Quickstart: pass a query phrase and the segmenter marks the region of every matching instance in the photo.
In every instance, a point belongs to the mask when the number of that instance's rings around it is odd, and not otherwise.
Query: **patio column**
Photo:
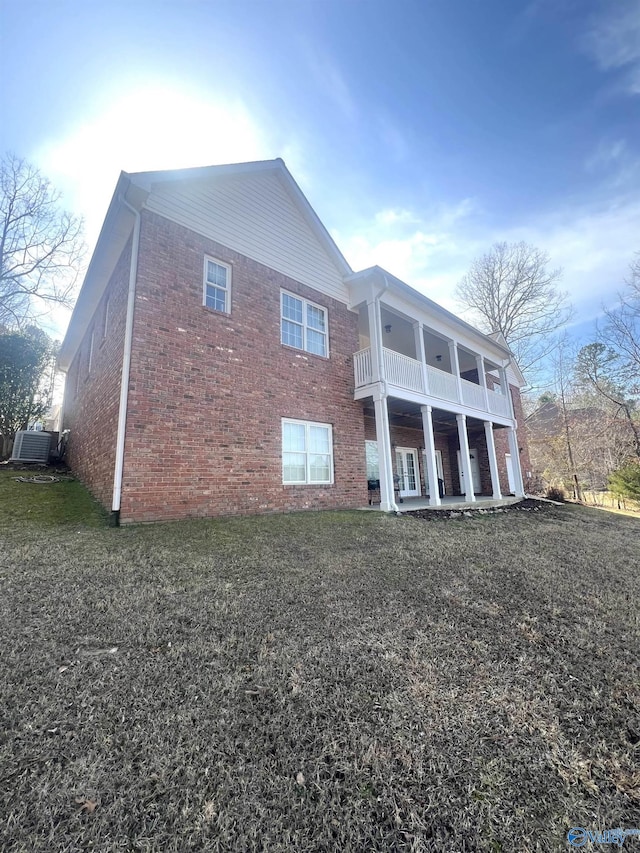
[[[465,499],[469,502],[474,502],[476,499],[474,494],[472,476],[470,462],[470,451],[466,426],[466,416],[463,414],[457,414],[456,416],[458,431],[460,454],[460,458],[465,489]]]
[[[378,393],[374,395],[374,403],[377,445],[378,449],[380,486],[380,510],[387,512],[397,512],[398,508],[395,502],[392,458],[387,399],[386,395]]]
[[[426,358],[423,331],[423,324],[417,320],[413,325],[415,341],[416,357],[420,362],[422,374],[423,392],[428,395],[428,376],[426,362]]]
[[[499,477],[493,430],[493,426],[491,421],[485,421],[484,425],[487,449],[489,461],[490,472],[492,485],[493,499],[498,500],[502,498],[500,486]]]
[[[372,381],[376,382],[385,378],[381,374],[382,353],[381,350],[381,336],[378,303],[373,300],[367,303],[371,357]]]
[[[506,369],[502,365],[499,369],[499,373],[501,388],[508,401],[509,410],[511,417],[515,418],[515,414],[513,408],[513,402],[511,396],[507,373]]]
[[[507,429],[508,435],[508,444],[512,462],[513,476],[515,481],[514,486],[514,493],[516,497],[522,497],[525,495],[520,463],[520,457],[516,430],[510,427]]]
[[[429,505],[434,506],[440,506],[441,502],[439,490],[433,428],[432,413],[432,407],[424,404],[421,408],[425,446],[425,457],[427,468],[429,487]]]
[[[485,402],[485,410],[489,412],[486,377],[484,359],[482,355],[476,355],[476,360],[479,382],[480,385],[483,389],[483,394]]]
[[[453,375],[456,377],[457,393],[457,401],[462,403],[462,390],[460,372],[459,361],[457,347],[457,343],[454,339],[448,342],[450,357],[450,362]]]

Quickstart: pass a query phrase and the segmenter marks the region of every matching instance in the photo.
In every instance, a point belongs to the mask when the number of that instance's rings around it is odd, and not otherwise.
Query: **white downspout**
[[[119,201],[134,214],[135,219],[132,242],[127,307],[121,381],[120,396],[113,489],[112,512],[114,516],[116,525],[118,525],[121,502],[125,440],[130,372],[134,309],[135,305],[140,231],[140,213],[121,196]]]

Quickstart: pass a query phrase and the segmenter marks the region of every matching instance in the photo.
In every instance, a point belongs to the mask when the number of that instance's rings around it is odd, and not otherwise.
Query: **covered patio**
[[[421,509],[444,509],[507,505],[521,497],[523,492],[507,466],[514,442],[514,431],[503,424],[390,396],[386,398],[382,413],[375,398],[363,401],[369,504],[371,508],[404,512]],[[389,491],[380,490],[384,464],[388,483],[392,483],[393,500]],[[381,438],[387,454],[380,453]]]

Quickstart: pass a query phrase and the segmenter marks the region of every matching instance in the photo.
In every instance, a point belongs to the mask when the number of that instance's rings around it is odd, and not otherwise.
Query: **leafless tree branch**
[[[83,220],[59,208],[60,195],[34,166],[11,154],[7,154],[0,162],[0,325],[23,327],[55,304],[67,306],[71,304],[85,249],[82,237]]]

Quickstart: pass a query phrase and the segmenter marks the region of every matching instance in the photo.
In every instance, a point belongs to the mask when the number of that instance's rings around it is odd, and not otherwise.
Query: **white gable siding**
[[[348,303],[348,291],[340,273],[275,173],[217,178],[204,182],[185,181],[155,184],[145,205],[148,209],[237,251],[269,267],[344,303]]]
[[[507,369],[507,379],[510,385],[513,385],[520,388],[520,381],[517,377],[515,372],[510,364]]]

